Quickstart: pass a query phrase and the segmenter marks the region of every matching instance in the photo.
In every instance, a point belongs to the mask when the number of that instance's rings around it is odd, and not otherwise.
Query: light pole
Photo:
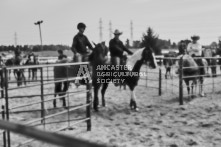
[[[33,24],[38,25],[39,25],[40,38],[41,44],[41,50],[43,50],[42,41],[41,27],[41,23],[43,23],[42,19],[41,21],[37,21],[37,22]]]

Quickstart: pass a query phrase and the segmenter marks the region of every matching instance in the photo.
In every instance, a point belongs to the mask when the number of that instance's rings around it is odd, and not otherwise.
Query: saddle
[[[199,57],[201,56],[196,56],[194,53],[192,56],[194,59],[194,60],[199,67],[200,73],[200,75],[202,75],[206,74],[206,70],[205,72],[204,67],[203,59],[199,58],[194,58],[195,57]]]

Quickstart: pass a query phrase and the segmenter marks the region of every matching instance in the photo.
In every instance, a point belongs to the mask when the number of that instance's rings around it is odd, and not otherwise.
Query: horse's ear
[[[92,41],[92,42],[95,46],[96,48],[97,44]]]

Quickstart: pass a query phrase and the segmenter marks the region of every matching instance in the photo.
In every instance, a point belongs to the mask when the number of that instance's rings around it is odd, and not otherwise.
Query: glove
[[[75,53],[74,55],[75,57],[79,56],[79,53]]]
[[[125,50],[123,53],[123,56],[127,56],[128,54]]]

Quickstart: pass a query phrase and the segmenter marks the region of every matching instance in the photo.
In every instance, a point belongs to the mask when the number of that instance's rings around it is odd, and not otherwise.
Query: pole
[[[6,67],[4,67],[3,70],[4,75],[5,79],[4,83],[5,89],[5,98],[6,112],[6,120],[9,121],[9,109],[8,94],[8,71]],[[10,131],[7,131],[7,137],[8,141],[7,139],[8,147],[10,147],[11,146],[10,141],[11,143],[10,138]]]
[[[42,121],[40,122],[44,124],[44,129],[45,127],[45,115],[44,100],[44,90],[43,75],[43,68],[40,68],[40,72],[41,76],[40,74],[41,78],[41,115]]]
[[[43,50],[42,37],[41,29],[41,25],[39,24],[40,37],[41,45],[41,50]]]
[[[1,92],[2,106],[2,119],[5,120],[5,102],[4,97],[5,99],[4,93],[4,89],[3,91],[4,87],[4,81],[5,83],[4,78],[4,76],[3,78],[4,73],[2,70],[0,74],[1,78]],[[3,146],[6,147],[7,147],[6,142],[6,132],[4,129],[3,136]]]
[[[161,94],[162,90],[161,92],[162,86],[162,75],[161,68],[159,68],[159,96],[161,96]]]
[[[88,80],[88,82],[86,86],[87,90],[87,94],[86,103],[87,104],[89,105],[86,107],[86,118],[90,118],[87,120],[87,131],[91,131],[91,96],[92,84],[90,80]]]
[[[42,19],[41,21],[38,21],[35,23],[34,24],[39,26],[40,38],[41,46],[41,50],[43,50],[42,38],[41,27],[41,23],[43,23]]]
[[[179,71],[179,101],[180,105],[183,105],[183,57],[180,58]]]

